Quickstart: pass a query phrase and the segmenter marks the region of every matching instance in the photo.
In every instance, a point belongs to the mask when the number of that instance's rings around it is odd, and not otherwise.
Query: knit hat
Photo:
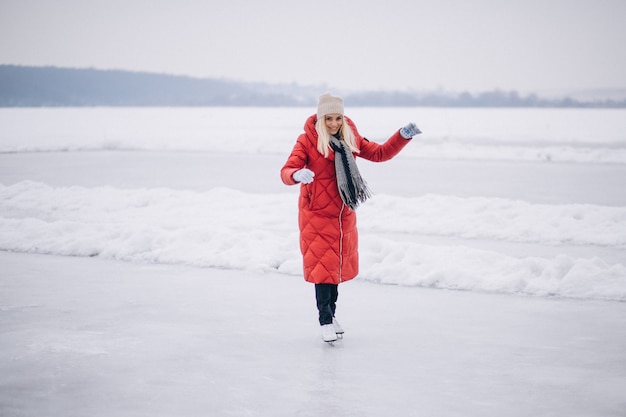
[[[344,111],[343,99],[337,96],[333,96],[329,93],[326,93],[319,96],[317,111],[317,115],[318,119],[321,118],[327,114],[331,114],[335,113],[343,115]]]

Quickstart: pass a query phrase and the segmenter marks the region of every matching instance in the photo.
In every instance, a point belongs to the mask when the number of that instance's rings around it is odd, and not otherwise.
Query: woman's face
[[[343,116],[340,114],[328,114],[324,116],[325,120],[325,124],[329,133],[332,135],[334,135],[338,132],[341,127],[343,123]]]

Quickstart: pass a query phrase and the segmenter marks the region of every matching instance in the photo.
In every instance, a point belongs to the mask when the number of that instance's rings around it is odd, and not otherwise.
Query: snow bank
[[[361,265],[364,272],[361,278],[379,283],[462,290],[531,294],[544,296],[555,295],[579,298],[596,298],[614,300],[626,300],[626,266],[619,264],[610,265],[598,258],[588,259],[582,258],[576,259],[562,254],[552,258],[528,257],[520,259],[495,252],[481,250],[459,246],[430,246],[415,244],[408,244],[377,239],[368,236],[364,239],[367,250]]]
[[[422,142],[408,148],[404,155],[420,159],[444,159],[467,160],[493,160],[539,162],[597,163],[607,163],[626,164],[626,147],[620,147],[600,146],[596,147],[581,145],[566,144],[530,145],[507,145],[493,142],[480,144],[468,142],[464,140],[449,140]]]
[[[569,204],[557,205],[535,204],[519,200],[475,197],[465,198],[452,196],[430,195],[412,198],[394,196],[378,195],[359,210],[359,219],[362,226],[374,232],[414,233],[474,239],[478,238],[555,245],[567,243],[577,245],[626,246],[626,207],[611,207],[586,204]]]
[[[296,222],[296,194],[254,194],[223,188],[200,192],[161,188],[139,189],[64,187],[54,188],[42,183],[25,181],[9,186],[0,185],[0,250],[80,256],[92,256],[138,262],[153,262],[263,271],[273,270],[296,275],[302,273]],[[523,258],[462,246],[426,245],[384,237],[390,234],[433,235],[470,239],[481,238],[505,242],[528,242],[546,245],[570,244],[579,245],[600,245],[616,248],[626,247],[626,208],[591,205],[541,205],[512,200],[489,198],[466,198],[431,195],[417,198],[376,196],[359,210],[362,264],[361,278],[382,283],[456,289],[505,292],[617,300],[626,300],[626,267],[622,264],[609,264],[598,258],[588,259],[559,255],[551,258],[527,257]]]

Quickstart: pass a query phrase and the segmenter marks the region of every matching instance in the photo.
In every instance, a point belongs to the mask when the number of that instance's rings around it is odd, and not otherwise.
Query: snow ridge
[[[626,248],[626,207],[613,207],[585,204],[551,205],[495,198],[467,198],[433,195],[411,198],[377,195],[359,210],[361,269],[360,278],[378,283],[466,290],[620,300],[626,301],[626,262],[609,263],[597,257],[577,258],[560,254],[546,257],[509,255],[497,250],[478,249],[466,243],[468,239],[488,239],[493,241],[530,243],[556,247],[561,244],[605,247],[620,250]],[[10,186],[0,185],[0,250],[78,256],[93,256],[135,262],[149,262],[263,271],[275,270],[288,274],[301,275],[296,218],[296,194],[253,194],[226,188],[217,188],[204,192],[157,188],[126,189],[110,187],[52,187],[44,183],[25,181]],[[435,245],[422,242],[421,236],[455,237],[462,242],[458,245]],[[401,239],[393,238],[394,233],[406,235]]]

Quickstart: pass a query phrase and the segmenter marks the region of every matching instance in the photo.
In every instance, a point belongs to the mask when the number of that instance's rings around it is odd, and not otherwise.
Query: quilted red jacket
[[[333,149],[329,150],[329,155],[326,159],[317,149],[316,115],[312,115],[306,120],[303,133],[299,136],[293,149],[281,171],[281,180],[288,185],[297,184],[293,178],[294,172],[306,167],[315,173],[314,181],[309,184],[301,184],[298,204],[299,208],[298,220],[300,232],[300,247],[303,258],[304,279],[313,283],[337,284],[354,278],[358,273],[358,236],[355,212],[345,205],[340,196],[336,180]],[[398,130],[383,144],[368,141],[359,134],[353,122],[345,116],[343,121],[348,123],[354,132],[357,146],[360,151],[356,156],[375,162],[387,161],[398,154],[409,141],[403,138]]]

